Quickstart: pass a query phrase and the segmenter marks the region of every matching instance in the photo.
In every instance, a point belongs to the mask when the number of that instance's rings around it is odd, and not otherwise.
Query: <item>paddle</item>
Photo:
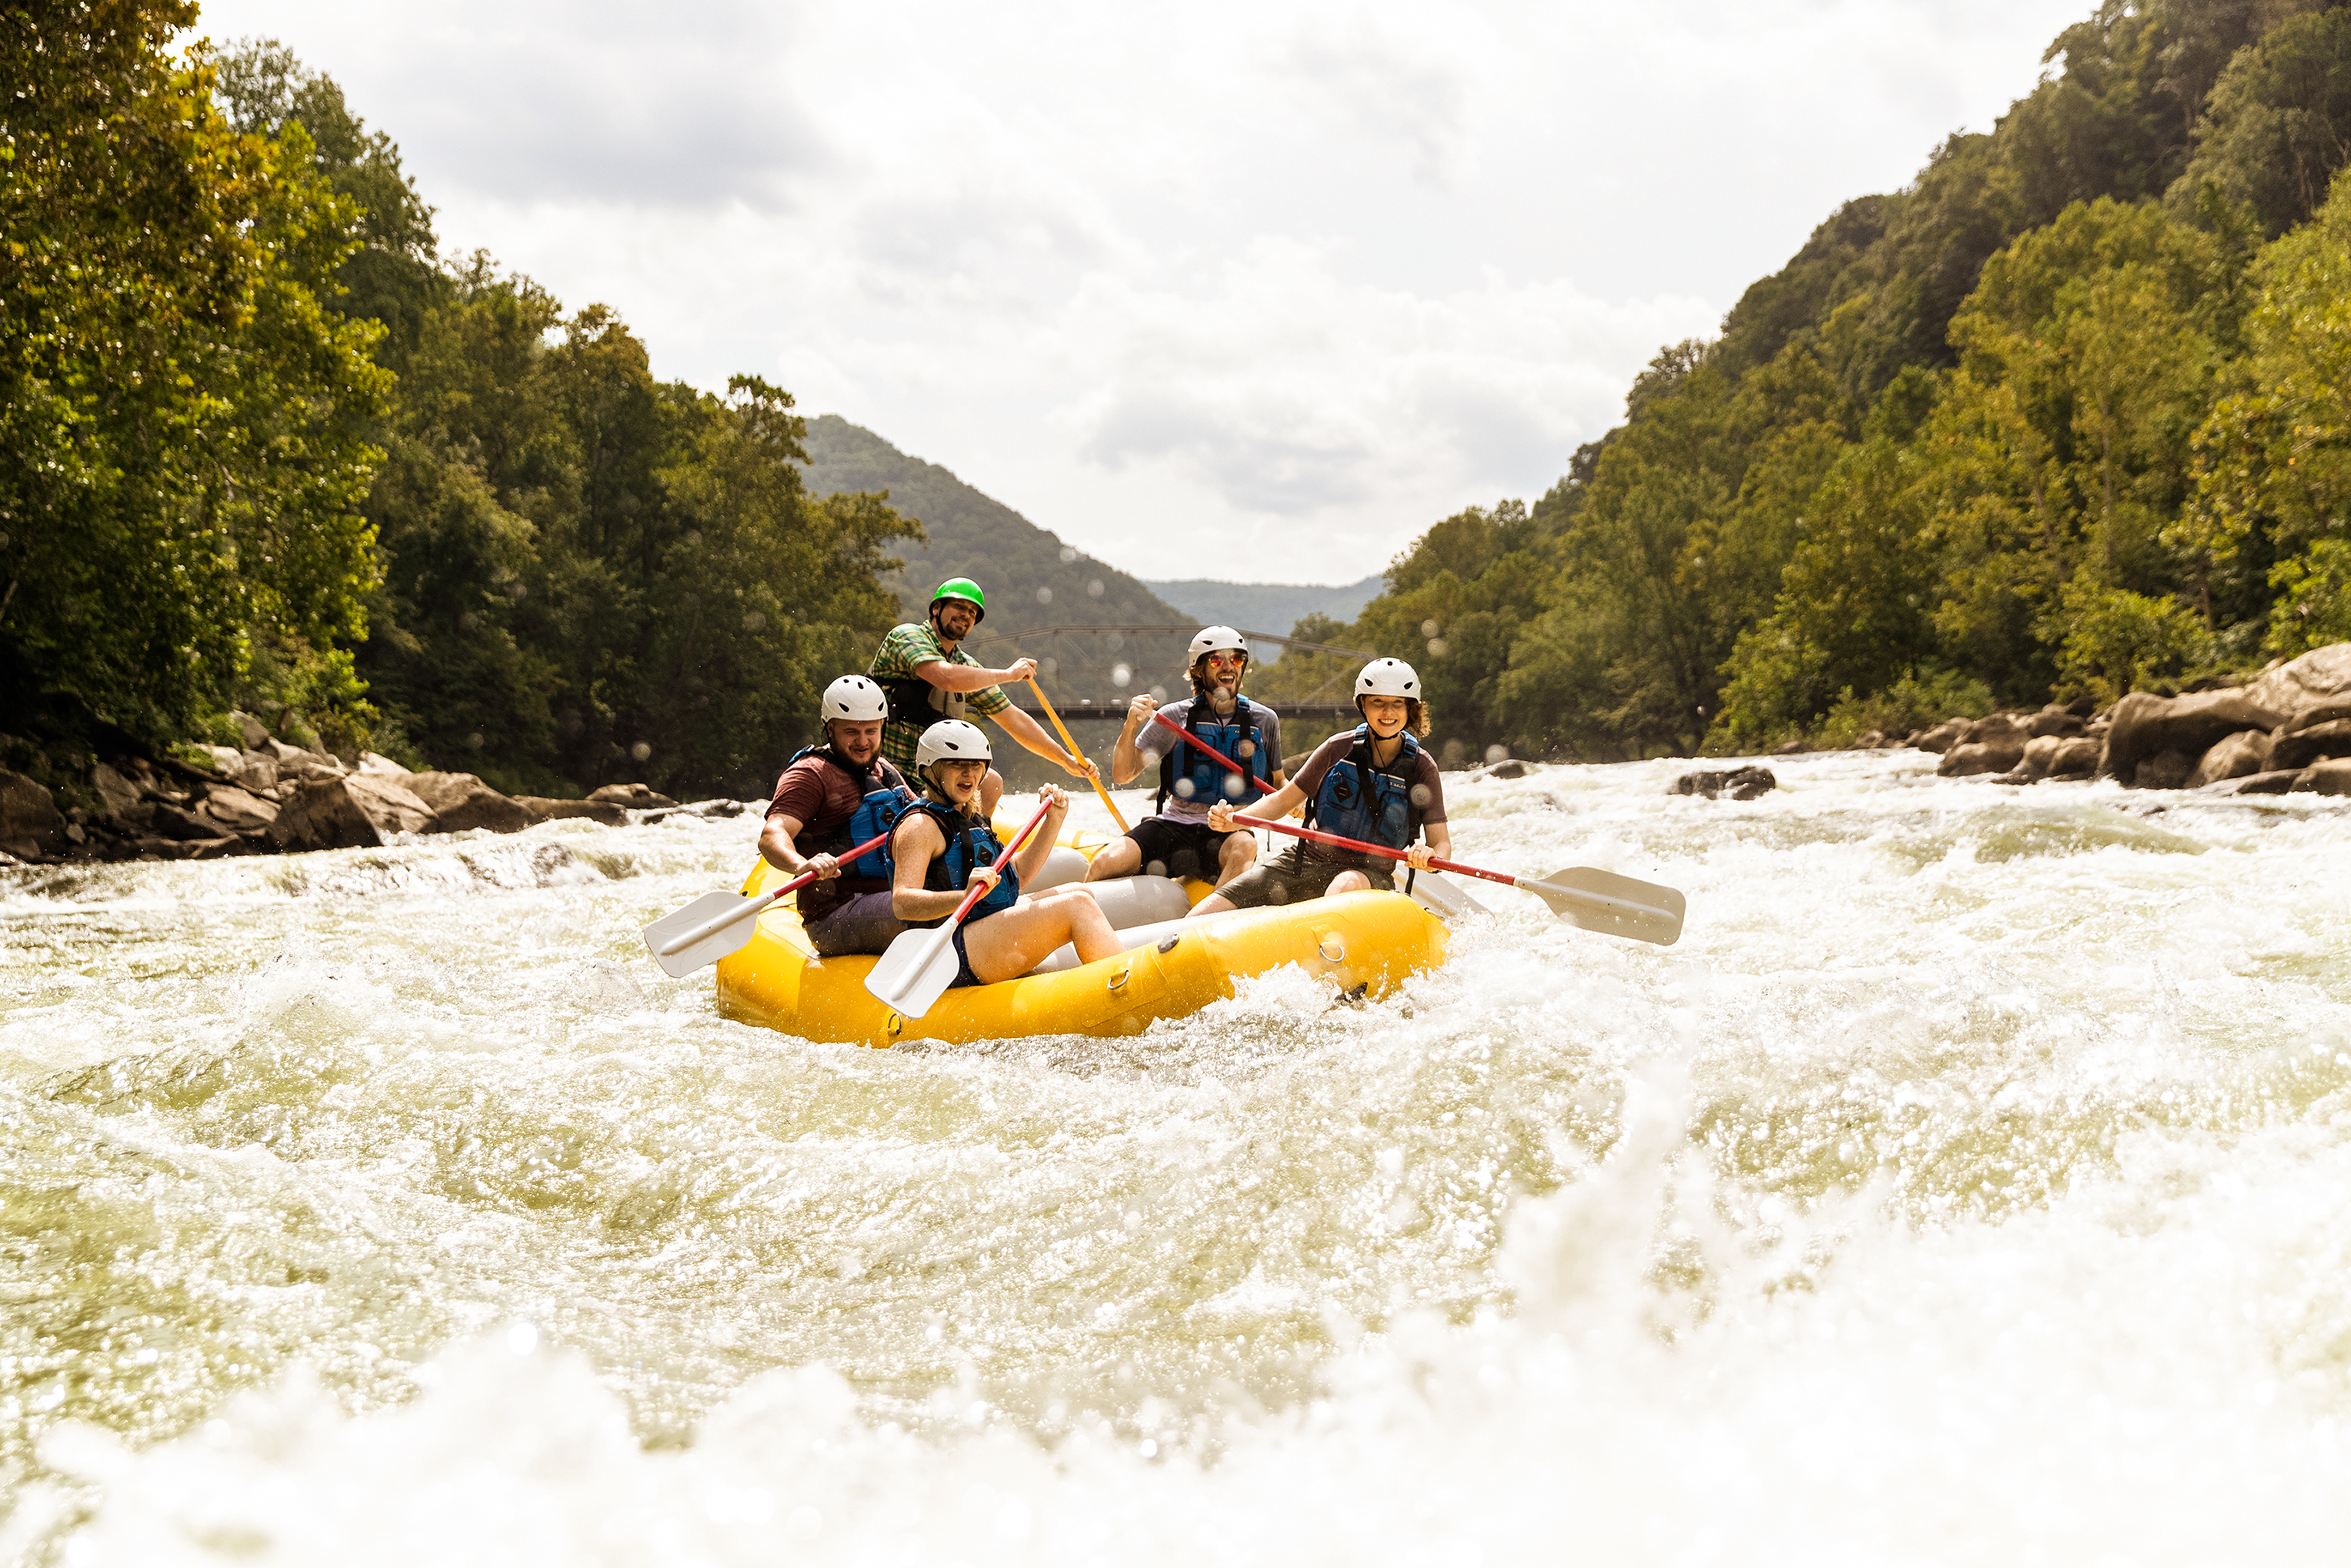
[[[746,924],[738,933],[734,927],[756,915],[786,894],[817,879],[811,870],[768,892],[746,898],[722,892],[709,893],[643,929],[643,939],[659,965],[673,977],[679,977],[737,951],[749,942],[757,926]],[[845,864],[883,845],[889,836],[886,832],[842,852],[836,859]]]
[[[1584,928],[1662,945],[1670,945],[1680,936],[1686,902],[1679,891],[1593,868],[1566,867],[1541,879],[1524,878],[1432,856],[1428,863],[1434,868],[1513,886],[1538,895],[1561,917]],[[1405,861],[1406,852],[1283,822],[1236,813],[1233,821],[1395,862]]]
[[[1052,723],[1065,747],[1073,756],[1082,757],[1074,745],[1073,739],[1043,692],[1040,684],[1032,676],[1029,682]],[[1097,770],[1090,772],[1088,776],[1094,790],[1122,833],[1127,832],[1129,826],[1102,786]]]
[[[950,941],[974,905],[989,891],[986,884],[974,883],[950,917],[935,928],[905,931],[897,937],[866,977],[866,988],[879,999],[908,1019],[925,1015],[952,984],[960,967]],[[1016,855],[1052,808],[1048,800],[1014,837],[998,861]]]
[[[1567,867],[1541,879],[1521,878],[1432,856],[1429,864],[1435,868],[1517,887],[1542,898],[1557,915],[1583,928],[1661,945],[1672,945],[1681,933],[1686,902],[1679,891],[1593,868]],[[1235,813],[1234,821],[1396,862],[1405,861],[1405,852],[1270,820]],[[1155,711],[1153,717],[1238,774],[1248,770]]]

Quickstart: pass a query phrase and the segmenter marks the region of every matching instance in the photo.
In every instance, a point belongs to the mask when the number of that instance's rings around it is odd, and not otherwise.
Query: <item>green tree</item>
[[[325,685],[351,696],[347,649],[363,632],[361,600],[376,575],[371,537],[358,508],[379,455],[365,439],[388,384],[366,357],[377,329],[321,307],[356,242],[356,210],[313,174],[301,137],[281,147],[235,131],[213,102],[213,69],[201,49],[175,57],[168,40],[194,19],[193,4],[89,1],[9,12],[0,40],[9,82],[0,179],[0,699],[11,712],[66,728],[104,722],[153,741],[185,733],[225,700],[257,647],[297,652],[329,673]]]
[[[2207,115],[2197,128],[2195,154],[2174,189],[2175,204],[2188,204],[2207,186],[2255,212],[2266,236],[2274,237],[2309,216],[2326,197],[2331,178],[2351,160],[2351,10],[2335,7],[2290,18],[2232,57],[2211,93]]]

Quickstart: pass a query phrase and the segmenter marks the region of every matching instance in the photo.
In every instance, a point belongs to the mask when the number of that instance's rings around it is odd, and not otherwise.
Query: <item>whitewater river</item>
[[[1688,932],[1668,950],[1580,933],[1503,888],[1445,967],[1384,1003],[1350,1008],[1293,972],[1132,1041],[1047,1039],[919,1051],[818,1045],[717,1017],[708,979],[662,977],[638,928],[747,866],[755,818],[421,841],[381,852],[0,875],[0,1558],[90,1563],[2181,1563],[2343,1561],[2351,1531],[2351,804],[1941,781],[1917,753],[1779,759],[1783,790],[1748,805],[1664,795],[1678,764],[1555,769],[1455,790],[1460,858],[1526,873],[1588,863],[1683,888]]]

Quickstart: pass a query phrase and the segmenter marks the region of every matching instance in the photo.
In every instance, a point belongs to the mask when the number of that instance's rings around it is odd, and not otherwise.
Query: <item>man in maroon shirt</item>
[[[814,870],[818,879],[795,894],[801,917],[815,950],[824,956],[883,952],[905,925],[893,915],[890,876],[880,848],[844,862],[845,852],[888,831],[912,795],[899,771],[880,755],[888,702],[880,686],[864,675],[844,675],[826,687],[821,706],[826,743],[805,749],[790,760],[777,784],[758,842],[768,862],[793,876]]]

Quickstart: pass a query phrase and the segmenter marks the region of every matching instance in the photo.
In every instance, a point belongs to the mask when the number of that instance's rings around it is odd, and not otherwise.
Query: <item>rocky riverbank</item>
[[[676,810],[711,816],[737,816],[746,806],[727,800],[684,805],[640,783],[607,785],[579,800],[504,795],[470,773],[411,770],[386,758],[364,752],[350,759],[287,744],[250,716],[236,716],[246,745],[183,747],[174,756],[53,757],[23,742],[11,748],[31,756],[29,772],[0,768],[0,863],[182,860],[382,845],[397,835],[486,831],[508,833],[555,819],[585,818],[611,827],[654,820]]]

